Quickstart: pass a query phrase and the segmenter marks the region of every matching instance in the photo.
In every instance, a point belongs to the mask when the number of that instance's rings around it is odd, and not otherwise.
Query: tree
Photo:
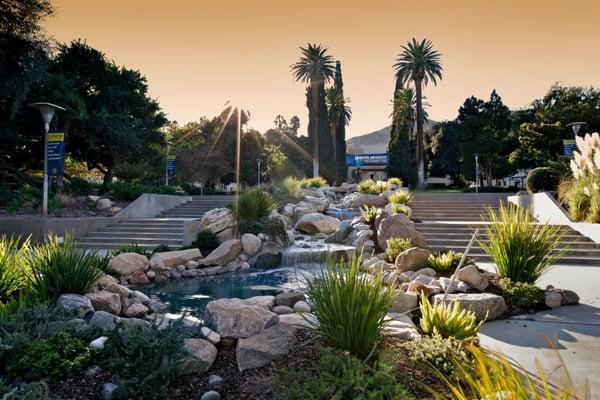
[[[459,129],[457,121],[445,121],[438,124],[435,128],[432,138],[431,151],[432,155],[431,162],[430,173],[435,176],[451,176],[454,182],[460,181],[461,160],[459,150],[459,138],[458,133]]]
[[[324,98],[324,83],[334,76],[333,62],[333,58],[327,54],[327,48],[320,45],[309,43],[306,48],[300,47],[301,53],[301,58],[290,67],[297,81],[309,83],[307,90],[307,99],[309,111],[309,137],[312,146],[313,166],[313,177],[319,176],[319,127],[326,116],[322,111],[323,107],[319,107],[319,102],[320,98]]]
[[[532,168],[544,166],[550,161],[555,160],[557,155],[562,154],[562,141],[565,130],[561,124],[558,122],[553,124],[539,123],[523,123],[513,134],[518,146],[510,154],[509,159],[512,164],[519,168]]]
[[[421,190],[425,189],[424,148],[424,143],[423,122],[424,124],[422,86],[428,84],[430,80],[437,86],[437,79],[442,79],[442,66],[440,60],[441,54],[433,49],[433,45],[430,40],[424,39],[419,43],[414,37],[411,42],[402,47],[403,51],[398,56],[397,62],[393,66],[396,72],[396,77],[403,85],[412,80],[415,87],[416,103],[416,121],[417,133],[416,137],[417,145],[416,157],[418,172],[417,170],[418,179],[417,188]]]
[[[338,60],[336,64],[336,69],[334,81],[334,85],[326,90],[326,101],[328,109],[328,117],[333,145],[333,158],[335,162],[334,166],[335,170],[335,182],[338,184],[344,181],[346,177],[345,157],[346,153],[345,136],[345,126],[348,125],[352,115],[352,111],[348,105],[350,99],[344,97],[342,76],[341,71],[341,64]]]
[[[573,135],[571,128],[566,125],[572,122],[577,122],[581,121],[587,123],[581,129],[580,134],[584,134],[588,132],[593,132],[600,131],[600,90],[596,89],[592,87],[588,88],[571,86],[562,86],[556,82],[549,90],[543,98],[539,100],[535,100],[532,105],[535,115],[535,121],[531,122],[550,124],[554,124],[558,122],[561,124],[561,135],[565,138],[571,138]]]
[[[389,159],[388,172],[390,176],[399,177],[407,184],[411,186],[415,185],[416,181],[415,167],[412,156],[410,135],[416,118],[415,107],[415,96],[412,88],[404,88],[398,78],[396,84],[396,90],[393,101],[392,122],[392,129],[388,149]]]

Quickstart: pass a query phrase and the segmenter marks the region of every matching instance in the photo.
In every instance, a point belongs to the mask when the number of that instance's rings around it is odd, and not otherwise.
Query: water
[[[295,244],[286,249],[282,255],[282,267],[308,267],[316,265],[322,265],[331,259],[338,259],[341,257],[347,258],[355,251],[355,247],[346,245],[331,243],[325,243],[324,240],[310,240],[300,239],[295,241]]]

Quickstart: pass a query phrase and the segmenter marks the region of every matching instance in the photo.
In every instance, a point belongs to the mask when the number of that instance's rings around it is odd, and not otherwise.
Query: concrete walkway
[[[515,317],[505,320],[499,320],[484,324],[480,335],[482,346],[503,353],[529,371],[536,373],[536,360],[540,361],[545,374],[557,385],[565,377],[564,364],[575,388],[583,389],[587,383],[592,399],[600,399],[600,380],[597,376],[600,365],[600,268],[591,266],[558,265],[540,279],[539,286],[544,287],[548,284],[561,288],[574,290],[580,297],[580,305],[562,307],[549,311]],[[491,269],[491,264],[478,263],[482,268]]]

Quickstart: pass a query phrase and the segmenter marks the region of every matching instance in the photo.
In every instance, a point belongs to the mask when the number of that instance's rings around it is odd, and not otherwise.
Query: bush
[[[8,386],[4,391],[0,386],[0,395],[2,400],[50,400],[48,385],[44,382],[38,382],[24,383],[13,390],[9,390]]]
[[[298,191],[300,187],[300,181],[293,177],[286,177],[281,181],[277,182],[274,186],[275,195],[278,200],[282,202],[286,202],[294,197]]]
[[[395,186],[401,187],[403,183],[401,179],[400,178],[392,177],[387,180],[387,185],[397,185]]]
[[[548,167],[539,167],[531,170],[529,172],[526,179],[526,187],[528,191],[534,193],[542,191],[555,191],[559,183],[558,177],[551,173]]]
[[[28,257],[28,253],[30,246],[30,239],[28,238],[20,243],[20,237],[14,237],[0,236],[0,315],[15,304],[28,288],[29,283],[30,267]]]
[[[314,328],[329,344],[338,349],[347,351],[358,357],[363,358],[373,351],[380,337],[381,331],[386,324],[385,316],[391,308],[395,299],[393,287],[383,286],[381,274],[373,278],[362,274],[359,269],[361,263],[359,255],[355,254],[349,259],[342,261],[338,264],[330,261],[328,268],[323,269],[322,274],[307,283],[307,296],[311,301],[314,314],[319,324]]]
[[[371,179],[367,179],[360,182],[359,183],[356,188],[357,192],[366,194],[370,193],[370,188],[376,184],[377,183],[373,180]]]
[[[302,188],[321,188],[327,186],[327,181],[322,177],[316,177],[312,178],[307,178],[303,179],[299,182],[299,186]]]
[[[237,206],[235,203],[230,207],[234,216],[238,223],[241,221],[260,221],[268,217],[272,211],[276,210],[277,206],[270,194],[267,193],[261,190],[251,190],[239,196],[238,202]]]
[[[422,296],[420,306],[421,315],[420,324],[421,330],[427,335],[431,336],[438,335],[445,337],[453,337],[460,340],[475,337],[483,324],[483,320],[478,324],[474,313],[468,310],[462,310],[459,302],[455,301],[452,305],[441,302],[437,302],[432,305],[426,296]]]
[[[66,236],[62,245],[57,236],[48,236],[46,243],[34,246],[31,251],[29,257],[32,272],[30,281],[32,298],[37,301],[53,303],[62,293],[86,294],[107,268],[108,257],[99,257],[93,252],[77,249],[75,242],[70,236]]]
[[[58,209],[59,208],[66,208],[71,207],[77,204],[77,200],[72,195],[64,193],[60,193],[62,194],[56,194],[53,198],[56,203]]]
[[[210,230],[205,229],[201,229],[198,233],[195,240],[192,242],[191,246],[199,249],[203,255],[207,255],[219,246],[219,242],[218,238],[216,234]]]
[[[403,214],[410,218],[412,214],[412,210],[408,206],[400,204],[396,204],[392,203],[391,206],[391,213],[392,215],[399,214]]]
[[[530,310],[541,304],[544,304],[544,293],[540,288],[533,284],[520,282],[512,282],[509,278],[504,278],[499,281],[499,285],[502,291],[502,296],[506,301],[508,303],[521,309]]]
[[[163,252],[167,252],[171,251],[171,249],[169,245],[162,243],[155,248],[154,248],[151,254],[159,253]]]
[[[369,365],[350,355],[329,349],[323,349],[322,356],[317,362],[305,369],[299,369],[295,371],[280,371],[279,379],[283,388],[283,398],[287,400],[326,399],[374,399],[388,400],[399,399],[410,400],[415,398],[397,382],[389,367],[383,364]]]
[[[386,248],[385,252],[387,261],[394,262],[397,256],[404,251],[414,247],[410,238],[391,238],[386,241]]]
[[[600,174],[592,176],[588,174],[576,179],[563,180],[559,186],[559,200],[568,206],[569,215],[572,220],[577,221],[586,221],[592,223],[600,223]]]
[[[377,216],[378,211],[377,207],[371,206],[366,205],[366,206],[360,208],[361,212],[362,220],[367,224],[373,224]]]
[[[488,212],[488,220],[493,223],[485,228],[488,241],[480,241],[480,246],[492,259],[496,267],[496,271],[499,276],[509,278],[514,282],[534,283],[566,253],[558,250],[564,232],[562,226],[543,224],[536,224],[534,219],[526,209],[515,206],[505,206],[501,203],[498,213],[490,208]]]
[[[400,205],[410,205],[412,202],[412,194],[408,192],[402,191],[395,191],[395,192],[387,197],[388,201],[393,204]]]
[[[73,177],[67,182],[65,186],[66,190],[72,193],[79,195],[88,195],[94,187],[92,183],[86,180],[81,178]]]
[[[443,272],[448,271],[457,265],[462,255],[458,255],[453,251],[451,250],[444,253],[440,253],[438,256],[430,255],[428,259],[431,268],[435,269],[438,272]]]
[[[180,327],[177,323],[160,330],[155,324],[151,328],[141,327],[125,329],[119,326],[109,334],[104,349],[99,355],[102,368],[118,376],[119,380],[119,387],[115,393],[118,398],[142,398],[146,399],[168,398],[170,394],[170,386],[178,371],[178,366],[186,353],[182,351],[183,339],[180,333]]]
[[[118,178],[126,182],[131,182],[139,180],[147,173],[148,167],[145,163],[139,163],[119,162],[114,168],[114,175]]]
[[[119,249],[113,250],[111,253],[113,257],[123,253],[136,253],[144,256],[149,257],[151,256],[151,252],[147,249],[135,243],[128,243]]]

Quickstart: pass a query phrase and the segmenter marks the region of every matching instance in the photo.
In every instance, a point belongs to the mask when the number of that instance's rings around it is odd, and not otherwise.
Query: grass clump
[[[493,223],[485,228],[488,241],[480,241],[480,245],[484,252],[490,256],[496,266],[496,271],[499,276],[507,278],[514,282],[534,283],[563,256],[565,252],[557,250],[564,234],[560,226],[544,224],[536,224],[531,214],[524,208],[513,206],[505,206],[501,203],[498,213],[490,208],[488,212],[488,220]]]
[[[409,249],[414,247],[410,238],[391,238],[386,241],[386,250],[385,248],[386,259],[390,262],[395,262],[396,257],[401,253]]]
[[[123,253],[135,253],[148,257],[150,257],[152,253],[146,249],[147,248],[141,246],[136,243],[127,243],[122,247],[118,249],[112,251],[111,253],[113,257]]]
[[[437,302],[432,305],[426,296],[422,296],[420,307],[421,314],[420,325],[421,329],[425,334],[430,336],[439,335],[444,338],[453,337],[460,340],[475,337],[483,324],[483,321],[477,323],[476,318],[474,313],[468,310],[462,310],[459,302],[455,301],[452,305],[441,302]]]
[[[321,188],[327,186],[327,182],[325,178],[318,176],[320,177],[306,178],[299,181],[299,186],[302,188]]]
[[[382,193],[390,189],[389,185],[384,182],[377,182],[371,179],[367,179],[360,182],[357,186],[357,192],[366,194],[370,194],[377,195]]]
[[[28,288],[30,272],[31,272],[28,256],[30,245],[30,239],[28,238],[21,242],[19,237],[14,237],[0,236],[0,314],[6,311],[15,304]]]
[[[412,210],[408,206],[400,204],[396,204],[392,203],[391,206],[391,214],[394,215],[399,214],[403,214],[410,218],[412,214]]]
[[[360,208],[362,219],[365,223],[370,225],[374,223],[377,216],[378,209],[374,206],[370,206],[366,205],[365,206]]]
[[[327,268],[323,269],[322,274],[308,283],[306,291],[307,297],[311,299],[312,307],[315,316],[319,323],[314,329],[333,347],[345,351],[360,358],[367,357],[374,349],[379,340],[381,331],[386,324],[385,317],[387,313],[391,308],[395,299],[393,287],[383,286],[381,274],[372,278],[361,274],[359,268],[361,263],[358,255],[354,254],[350,259],[338,262],[330,262]]]
[[[436,256],[432,254],[428,259],[430,267],[434,269],[438,272],[445,272],[450,270],[458,265],[462,256],[462,253],[455,253],[452,249]]]
[[[282,180],[274,184],[274,189],[276,198],[281,202],[285,202],[294,198],[297,193],[300,186],[300,181],[293,177],[287,177]]]
[[[506,301],[508,303],[519,308],[528,310],[533,309],[537,306],[544,303],[544,294],[543,290],[533,284],[520,282],[513,282],[507,278],[503,278],[498,282],[502,292],[502,296]]]
[[[207,255],[219,246],[219,240],[216,234],[210,230],[206,229],[201,229],[198,233],[195,239],[191,244],[191,247],[198,248],[203,255]]]
[[[398,205],[404,205],[409,206],[412,202],[412,195],[411,193],[399,190],[388,196],[387,198],[390,203]]]
[[[401,179],[396,177],[392,177],[387,180],[387,185],[394,185],[400,187],[401,187],[403,183]]]
[[[238,203],[236,206],[235,202],[230,208],[235,218],[238,222],[243,221],[259,221],[269,216],[272,211],[276,210],[277,206],[271,195],[261,190],[251,190],[239,196]]]

